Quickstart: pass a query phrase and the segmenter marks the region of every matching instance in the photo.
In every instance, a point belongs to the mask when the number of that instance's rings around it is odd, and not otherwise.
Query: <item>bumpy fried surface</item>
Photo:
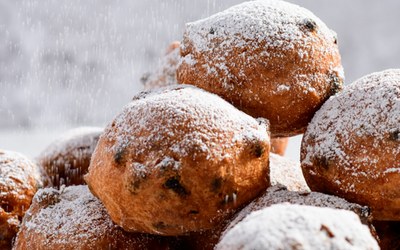
[[[375,220],[400,220],[400,190],[398,186],[400,179],[400,70],[389,70],[369,75],[360,79],[346,87],[344,91],[328,100],[317,113],[309,125],[303,139],[301,150],[301,164],[305,178],[311,190],[338,195],[350,201],[369,206]]]
[[[113,220],[126,230],[169,235],[176,235],[213,228],[236,209],[251,200],[268,186],[269,160],[270,142],[267,122],[263,119],[257,120],[241,112],[219,97],[192,86],[179,85],[155,91],[139,94],[105,130],[94,153],[88,175],[86,179],[93,193],[102,200]]]
[[[264,117],[270,121],[272,137],[283,137],[303,133],[314,114],[328,97],[340,90],[344,79],[336,36],[322,21],[309,11],[296,5],[280,1],[266,1],[261,0],[247,2],[240,4],[208,18],[187,24],[181,47],[182,63],[178,66],[177,75],[178,82],[186,84],[192,84],[211,92],[219,95],[243,111],[255,117]]]
[[[86,249],[102,249],[106,250],[115,249],[133,250],[150,249],[169,249],[168,240],[173,244],[174,239],[167,238],[163,239],[150,235],[126,232],[112,222],[104,207],[100,201],[90,193],[89,189],[85,185],[77,186],[63,187],[59,190],[48,188],[39,190],[35,196],[31,207],[26,214],[15,242],[14,249],[23,250],[28,249],[37,250],[42,249],[65,250]]]
[[[51,185],[58,188],[62,185],[70,186],[71,185],[79,185],[86,184],[83,177],[87,172],[89,167],[92,154],[96,146],[101,133],[103,132],[103,128],[91,127],[82,127],[76,129],[70,130],[48,146],[37,159],[38,163],[45,169],[51,180]]]
[[[43,186],[43,181],[47,177],[43,176],[38,166],[24,156],[14,152],[0,150],[0,249],[10,249],[11,247],[12,240],[19,230],[20,223],[25,213],[28,209],[34,195],[39,188]]]

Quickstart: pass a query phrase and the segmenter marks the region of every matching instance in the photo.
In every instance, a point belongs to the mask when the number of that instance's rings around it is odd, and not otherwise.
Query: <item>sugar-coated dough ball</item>
[[[27,212],[22,224],[21,229],[17,236],[14,248],[15,250],[36,249],[69,250],[82,249],[102,249],[107,250],[116,249],[131,250],[154,249],[168,249],[167,241],[172,239],[162,239],[155,236],[135,233],[128,233],[113,223],[101,202],[91,194],[87,186],[83,185],[66,187],[64,186],[59,190],[51,188],[42,189],[38,191],[33,200],[31,208]]]
[[[90,163],[91,156],[104,129],[96,127],[81,127],[68,131],[59,138],[48,146],[39,156],[37,159],[38,163],[44,168],[51,180],[51,185],[58,188],[62,185],[70,186],[71,185],[79,185],[86,184],[83,178],[83,176],[87,173]]]
[[[267,189],[264,193],[250,203],[245,207],[236,213],[233,217],[228,219],[215,228],[211,230],[195,234],[191,234],[188,240],[190,244],[190,249],[214,249],[224,231],[228,231],[243,220],[247,216],[251,213],[277,204],[286,203],[319,207],[327,207],[335,209],[342,209],[352,211],[358,215],[363,224],[367,225],[373,233],[375,232],[372,224],[372,218],[368,207],[349,202],[341,198],[334,196],[316,192],[311,192],[303,190],[297,192],[288,190],[284,185],[277,185]],[[272,161],[270,167],[274,168]]]
[[[167,235],[176,235],[213,228],[242,205],[250,201],[269,185],[269,159],[270,143],[267,120],[257,120],[238,110],[219,97],[192,86],[178,85],[139,94],[133,99],[105,130],[94,153],[86,180],[93,193],[103,201],[113,221],[128,231],[135,231]]]
[[[362,225],[357,215],[350,211],[308,206],[285,204],[279,204],[257,211],[253,212],[242,221],[226,232],[215,248],[217,250],[248,250],[260,250],[264,249],[275,250],[295,250],[299,249],[316,250],[320,249],[343,250],[356,250],[360,249],[371,250],[379,249],[377,242],[372,236],[367,226]]]
[[[371,74],[360,79],[345,88],[343,92],[330,98],[315,115],[308,127],[303,139],[301,150],[301,164],[305,178],[311,190],[338,195],[350,201],[369,206],[375,220],[400,220],[400,190],[397,186],[400,182],[400,70],[394,69]]]
[[[328,97],[340,90],[344,80],[344,76],[335,33],[328,28],[322,21],[309,11],[296,5],[282,1],[272,0],[256,0],[242,3],[205,19],[187,24],[181,47],[182,60],[177,71],[178,82],[186,84],[192,84],[219,95],[243,111],[255,117],[264,117],[270,121],[272,137],[284,137],[303,133],[314,114]]]
[[[36,164],[19,153],[8,151],[0,150],[0,249],[10,249],[11,247],[12,240],[17,233],[19,229],[21,221],[30,205],[33,197],[37,190],[43,186],[43,182],[47,177],[42,175],[41,169]]]

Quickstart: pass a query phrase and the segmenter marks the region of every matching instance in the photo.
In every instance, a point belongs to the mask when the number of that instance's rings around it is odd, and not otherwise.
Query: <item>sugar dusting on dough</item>
[[[310,191],[309,187],[308,187],[301,170],[300,163],[296,162],[273,153],[270,153],[270,182],[272,186],[279,185],[284,185],[288,190],[293,191]]]
[[[233,46],[241,48],[248,45],[242,40],[249,40],[257,42],[266,42],[268,47],[279,47],[285,49],[293,49],[294,43],[302,41],[307,44],[307,39],[312,39],[311,37],[304,40],[304,33],[298,23],[304,22],[306,18],[315,21],[318,27],[317,31],[327,40],[332,39],[335,33],[327,28],[323,22],[308,10],[297,5],[277,0],[259,0],[246,2],[232,7],[224,11],[207,18],[187,24],[187,31],[192,40],[197,51],[202,52],[208,51],[212,49],[209,45],[208,41],[216,37],[222,38],[224,47],[228,48]],[[297,53],[304,53],[301,50]]]
[[[370,219],[370,213],[368,207],[349,202],[344,199],[338,197],[317,192],[302,191],[298,192],[290,191],[285,187],[281,185],[277,185],[267,189],[265,193],[253,201],[240,211],[232,220],[226,228],[226,231],[233,227],[245,218],[249,214],[254,211],[260,210],[275,204],[286,203],[319,207],[327,207],[337,209],[342,209],[352,211],[358,214],[364,223],[368,223]]]
[[[107,128],[104,135],[107,140],[112,141],[110,149],[114,154],[129,146],[131,155],[138,156],[150,151],[156,147],[172,152],[177,157],[185,157],[190,155],[194,157],[198,154],[206,155],[206,157],[221,160],[225,158],[236,157],[223,153],[228,149],[239,143],[246,141],[268,141],[268,125],[253,118],[236,109],[231,105],[219,97],[192,86],[184,85],[178,85],[145,93],[139,94]],[[226,134],[231,139],[226,140]]]
[[[319,40],[334,41],[336,34],[325,25],[321,20],[308,10],[293,4],[277,0],[260,0],[246,2],[232,7],[205,19],[186,24],[185,39],[181,46],[181,51],[187,50],[186,46],[194,46],[194,52],[186,55],[181,59],[181,63],[185,63],[189,65],[197,65],[195,53],[199,53],[205,56],[219,54],[205,60],[213,62],[202,65],[209,75],[218,75],[221,71],[226,77],[234,79],[238,76],[246,77],[243,69],[235,73],[230,71],[236,65],[230,65],[228,58],[236,51],[248,66],[258,61],[260,56],[266,57],[285,58],[284,51],[294,51],[302,61],[315,60],[312,55],[317,51],[324,55],[336,53],[337,46],[322,46],[312,47],[312,44],[318,44]],[[304,92],[315,92],[311,82],[326,75],[315,75],[311,74],[304,77],[300,75],[296,76]],[[338,76],[343,77],[344,75],[342,67],[332,67],[331,72],[336,72]],[[233,88],[232,84],[226,79],[220,79],[227,90]],[[318,34],[315,36],[306,36],[304,29],[309,29]],[[276,91],[280,92],[288,89],[282,84]],[[256,53],[251,49],[263,46],[263,50]]]
[[[357,176],[369,176],[369,178],[379,178],[388,174],[400,174],[400,162],[398,156],[400,152],[400,70],[393,69],[371,74],[360,79],[346,87],[344,91],[330,98],[315,115],[308,127],[303,139],[302,152],[302,166],[313,166],[313,159],[319,158],[328,160],[336,159],[336,167],[344,170],[355,178],[352,178],[357,182]],[[383,169],[378,171],[374,168],[361,168],[356,166],[374,166],[380,157],[371,153],[371,148],[381,148],[386,155],[391,155],[394,164],[387,169]],[[339,180],[338,185],[347,190],[351,190],[355,187],[351,185],[345,186]],[[364,138],[368,138],[368,145],[360,144]],[[359,149],[355,153],[353,149],[356,145]],[[309,174],[316,175],[315,171]],[[353,152],[351,156],[347,152]]]
[[[31,161],[24,156],[20,154],[15,152],[7,151],[0,150],[0,201],[2,197],[13,196],[17,200],[26,200],[27,190],[31,190],[36,187],[30,186],[36,184],[31,180],[36,180],[36,183],[39,187],[43,185],[42,180],[40,169]]]
[[[367,226],[361,224],[359,218],[353,213],[349,211],[307,206],[284,204],[278,204],[252,213],[225,234],[217,245],[215,249],[219,250],[223,250],[227,249],[232,250],[239,249],[243,250],[258,249],[269,249],[273,250],[284,249],[292,250],[301,249],[327,249],[336,250],[367,249],[372,250],[379,249],[377,242],[372,236]]]
[[[103,132],[103,128],[93,127],[80,127],[68,131],[62,135],[54,142],[45,149],[41,156],[41,157],[45,157],[52,156],[60,154],[60,155],[64,155],[72,153],[79,153],[79,149],[74,151],[73,149],[82,148],[82,150],[87,150],[92,152],[96,145],[94,135],[99,135]],[[78,159],[81,155],[73,155]],[[86,146],[88,148],[83,148]]]
[[[85,246],[85,248],[92,249],[99,247],[99,243],[105,238],[109,239],[110,249],[115,248],[120,240],[139,245],[141,240],[146,240],[146,237],[139,234],[132,238],[125,236],[123,230],[113,223],[102,203],[95,197],[91,194],[87,186],[71,186],[58,190],[51,188],[42,189],[38,191],[34,198],[32,207],[35,211],[28,210],[27,214],[22,226],[25,234],[32,233],[43,236],[36,240],[44,241],[42,246],[51,245],[60,245],[65,244],[79,246]],[[28,248],[30,242],[26,242]]]

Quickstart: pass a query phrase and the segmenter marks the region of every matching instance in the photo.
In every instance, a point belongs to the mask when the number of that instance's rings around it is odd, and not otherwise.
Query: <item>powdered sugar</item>
[[[320,207],[328,207],[338,209],[343,209],[352,211],[358,214],[363,223],[369,223],[371,219],[368,207],[349,202],[341,198],[334,196],[316,192],[297,192],[289,191],[283,186],[274,186],[267,189],[265,193],[253,201],[239,212],[229,224],[226,229],[228,230],[233,227],[245,218],[249,213],[280,203],[287,203]]]
[[[43,185],[41,173],[39,167],[32,162],[24,156],[20,154],[15,152],[7,151],[0,150],[0,202],[4,197],[11,196],[18,200],[24,200],[29,199],[25,196],[29,193],[25,190],[34,190],[38,187],[40,187]]]
[[[178,64],[181,58],[180,55],[180,51],[179,46],[170,51],[164,58],[162,58],[156,71],[145,76],[141,79],[144,85],[145,89],[149,89],[177,84],[176,76],[176,72]],[[190,63],[190,58],[188,57],[186,62]]]
[[[335,160],[335,167],[346,171],[350,175],[356,177],[367,176],[372,179],[381,177],[388,174],[400,174],[396,169],[400,168],[400,162],[398,157],[400,150],[400,70],[388,70],[372,74],[360,79],[346,87],[344,91],[330,98],[315,115],[304,136],[302,148],[302,166],[313,166],[313,159],[325,159],[325,161]],[[394,163],[386,169],[378,170],[374,167],[368,168],[360,166],[373,166],[383,159],[372,151],[378,148],[386,157],[385,161]],[[350,183],[346,186],[340,188],[347,190],[351,190],[355,187]],[[313,175],[317,173],[309,171]]]
[[[259,43],[266,42],[269,47],[281,47],[289,49],[293,49],[295,41],[299,42],[304,39],[304,33],[300,28],[298,24],[305,21],[306,18],[313,20],[321,27],[318,32],[327,39],[332,39],[335,34],[324,25],[320,19],[319,19],[309,11],[296,5],[281,1],[269,0],[246,2],[232,7],[222,12],[216,14],[208,18],[187,24],[187,29],[188,35],[192,40],[197,51],[202,52],[212,49],[207,46],[207,41],[211,40],[217,37],[222,39],[222,46],[228,48],[232,46],[239,47],[246,46],[244,40],[254,41]]]
[[[248,249],[269,249],[273,250],[284,249],[292,250],[299,249],[329,249],[334,250],[367,249],[379,249],[377,242],[372,236],[369,230],[366,226],[361,224],[359,219],[354,213],[343,210],[336,210],[329,208],[321,208],[306,206],[283,204],[279,204],[252,213],[226,233],[216,247],[217,250],[230,249],[230,250],[239,249],[243,250]]]
[[[93,152],[96,145],[97,141],[94,137],[95,135],[99,135],[103,132],[103,128],[93,127],[80,127],[68,131],[62,135],[54,142],[45,149],[39,158],[50,157],[56,155],[77,154],[81,155],[72,155],[78,158],[84,153],[76,149],[80,148],[81,150],[85,150]]]
[[[43,186],[44,177],[42,178],[39,167],[21,154],[9,151],[0,150],[0,249],[10,249],[12,240],[17,233],[22,219],[29,207],[32,199],[37,189]]]
[[[41,208],[37,214],[29,214],[25,224],[26,228],[42,234],[48,234],[47,240],[53,240],[64,241],[67,245],[70,241],[77,243],[83,239],[104,235],[116,227],[110,219],[103,219],[108,218],[105,210],[100,203],[89,191],[86,186],[72,186],[72,187],[58,191],[54,189],[45,189],[39,190],[35,197],[34,201],[36,206],[44,202],[49,203],[49,207]],[[102,225],[95,225],[96,221],[102,221]]]
[[[241,3],[208,18],[187,24],[184,41],[182,45],[182,51],[185,51],[187,46],[193,46],[195,52],[206,56],[210,52],[219,54],[209,59],[213,62],[202,65],[210,75],[218,75],[219,71],[229,78],[235,78],[231,72],[235,65],[230,65],[229,59],[233,50],[249,64],[259,60],[253,54],[268,57],[284,57],[283,51],[296,50],[299,58],[304,61],[310,60],[310,53],[318,52],[324,54],[335,53],[336,47],[317,46],[310,49],[310,44],[317,43],[318,39],[323,39],[327,41],[333,41],[336,34],[328,28],[322,21],[309,11],[296,5],[276,0],[260,0]],[[182,61],[191,65],[196,65],[197,61],[190,52],[183,57]],[[304,28],[317,32],[318,36],[305,36]],[[220,78],[227,90],[232,87],[227,79]],[[338,71],[338,75],[343,75],[343,69],[332,67],[332,71]],[[309,90],[311,80],[303,81],[306,85],[305,91]],[[262,46],[262,50],[256,53],[252,49]],[[246,75],[242,70],[233,74]]]
[[[309,191],[309,187],[307,185],[301,170],[300,163],[287,159],[276,154],[270,153],[270,181],[272,186],[277,185],[284,185],[288,190],[293,191]]]
[[[36,240],[41,242],[40,246],[54,246],[66,244],[69,246],[83,246],[87,249],[95,249],[106,242],[110,243],[109,248],[117,249],[118,241],[139,245],[140,239],[145,237],[138,235],[134,238],[125,236],[126,233],[112,222],[101,202],[91,194],[87,186],[72,186],[65,188],[63,187],[59,190],[48,188],[39,190],[35,196],[31,208],[27,213],[22,225],[22,230],[19,234],[24,233],[26,247],[31,247],[38,243],[30,242]],[[29,238],[28,235],[36,235],[34,239]]]
[[[37,159],[40,165],[45,169],[51,180],[53,186],[57,186],[58,187],[64,184],[68,186],[71,185],[84,184],[83,176],[87,171],[90,162],[91,156],[94,151],[101,133],[103,132],[103,128],[91,127],[81,127],[69,131],[64,134],[46,148]]]
[[[179,85],[150,92],[139,94],[123,111],[106,130],[104,136],[110,141],[114,141],[110,149],[114,154],[130,145],[131,154],[138,156],[150,150],[156,145],[166,152],[170,152],[178,158],[188,156],[194,157],[198,154],[206,155],[206,157],[218,160],[235,156],[223,152],[240,142],[251,140],[268,141],[268,124],[259,124],[257,120],[241,112],[219,97],[194,87],[185,85]]]

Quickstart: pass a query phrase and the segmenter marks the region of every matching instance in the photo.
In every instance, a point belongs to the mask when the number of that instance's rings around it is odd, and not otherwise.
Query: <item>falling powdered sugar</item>
[[[306,21],[307,19],[314,20],[319,27],[318,32],[329,41],[335,33],[328,29],[324,23],[307,9],[283,1],[275,0],[259,0],[246,2],[232,7],[222,12],[216,14],[208,18],[187,24],[187,34],[192,40],[195,47],[198,52],[204,52],[213,49],[207,45],[209,40],[217,38],[224,42],[221,46],[228,49],[234,47],[244,47],[248,45],[243,41],[248,40],[260,43],[265,42],[268,47],[283,47],[283,49],[293,49],[295,43],[307,43],[304,37],[304,33],[301,29],[298,24]]]
[[[235,79],[234,75],[245,76],[244,70],[234,73],[232,69],[235,65],[230,65],[229,59],[234,54],[239,53],[238,57],[245,59],[248,66],[259,60],[258,56],[269,58],[284,58],[286,51],[294,51],[302,61],[315,60],[311,54],[317,53],[324,54],[335,54],[336,46],[312,46],[321,40],[334,41],[336,34],[325,25],[321,20],[308,10],[297,5],[278,0],[260,0],[246,2],[232,7],[205,19],[186,24],[185,39],[181,46],[181,51],[183,55],[181,62],[192,66],[197,64],[197,53],[207,57],[206,62],[203,66],[209,75],[216,75],[221,72],[230,79]],[[315,91],[310,84],[310,80],[304,80],[305,87],[303,91]],[[234,87],[226,80],[221,78],[225,88],[229,89]],[[343,75],[342,67],[330,69],[339,75]],[[305,36],[305,30],[316,32],[316,36]],[[191,45],[194,49],[193,53],[185,53]],[[255,52],[254,48],[262,47],[261,51]],[[219,55],[208,58],[207,54],[215,55],[215,52]],[[287,90],[287,87],[280,87],[278,91]]]
[[[145,89],[149,89],[177,84],[176,76],[176,72],[178,64],[181,59],[179,46],[175,48],[162,58],[155,72],[149,73],[143,76],[141,80],[145,88]],[[189,58],[188,61],[189,63]]]
[[[82,154],[86,154],[83,151],[93,152],[97,142],[97,135],[99,135],[103,132],[103,128],[93,127],[80,127],[68,131],[62,135],[54,142],[45,149],[39,158],[53,157],[56,155],[66,155],[72,153],[75,158],[80,158]]]

